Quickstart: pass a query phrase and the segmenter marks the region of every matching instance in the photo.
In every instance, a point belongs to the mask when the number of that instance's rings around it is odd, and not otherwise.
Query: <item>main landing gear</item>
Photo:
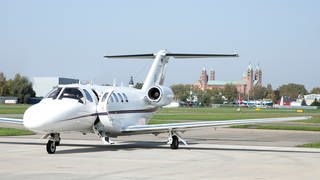
[[[179,147],[179,146],[180,140],[183,144],[188,145],[186,141],[183,139],[182,139],[180,135],[176,132],[169,131],[168,145],[169,143],[172,150],[173,149],[178,149]]]
[[[50,137],[46,145],[46,149],[49,155],[50,154],[54,154],[56,150],[56,146],[59,146],[60,145],[61,137],[60,139],[60,134],[58,133],[52,133],[51,132]]]
[[[178,149],[179,147],[179,140],[177,136],[173,135],[172,138],[172,143],[170,145],[171,149]]]

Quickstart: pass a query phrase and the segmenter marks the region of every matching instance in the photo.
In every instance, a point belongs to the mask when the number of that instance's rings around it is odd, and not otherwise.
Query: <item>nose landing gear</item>
[[[49,155],[50,154],[54,154],[56,151],[56,146],[59,146],[60,145],[61,137],[60,139],[60,134],[58,133],[52,133],[51,132],[50,137],[46,145],[46,149]]]

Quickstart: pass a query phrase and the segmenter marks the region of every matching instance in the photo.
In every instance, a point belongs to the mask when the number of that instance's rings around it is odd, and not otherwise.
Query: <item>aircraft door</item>
[[[112,127],[111,116],[110,118],[109,111],[109,105],[111,96],[113,92],[113,90],[110,92],[105,92],[102,97],[99,101],[97,110],[99,118],[101,122],[107,129],[111,127]]]

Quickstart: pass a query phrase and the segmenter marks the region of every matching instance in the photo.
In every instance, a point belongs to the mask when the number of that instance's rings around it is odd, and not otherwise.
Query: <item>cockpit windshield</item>
[[[57,98],[62,89],[63,88],[55,88],[50,92],[49,92],[47,96],[46,97],[46,98],[50,98],[55,99]]]
[[[81,91],[77,88],[65,88],[62,93],[60,97],[59,98],[59,99],[68,98],[78,100],[78,102],[83,103],[84,103],[84,99],[85,99]]]

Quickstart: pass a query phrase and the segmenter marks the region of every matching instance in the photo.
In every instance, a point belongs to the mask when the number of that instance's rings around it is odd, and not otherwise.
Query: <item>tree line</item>
[[[284,96],[293,100],[300,98],[309,93],[316,94],[320,94],[320,87],[313,88],[310,92],[307,91],[304,85],[300,84],[291,83],[279,86],[275,91],[269,83],[266,87],[262,86],[254,86],[250,91],[248,95],[240,94],[237,90],[236,86],[232,84],[226,84],[223,89],[208,89],[203,91],[198,89],[194,89],[193,85],[186,84],[182,84],[172,85],[171,87],[173,91],[175,96],[175,100],[185,102],[190,101],[192,97],[196,96],[199,104],[203,106],[207,106],[213,104],[221,104],[225,102],[231,103],[240,98],[247,100],[248,99],[253,100],[270,99],[275,103],[279,100]]]
[[[0,72],[0,96],[7,96],[18,97],[18,102],[21,103],[27,103],[29,98],[31,97],[35,97],[35,93],[32,87],[32,83],[26,77],[19,74],[19,73],[15,75],[13,79],[11,79],[7,80],[4,74],[5,73]]]

